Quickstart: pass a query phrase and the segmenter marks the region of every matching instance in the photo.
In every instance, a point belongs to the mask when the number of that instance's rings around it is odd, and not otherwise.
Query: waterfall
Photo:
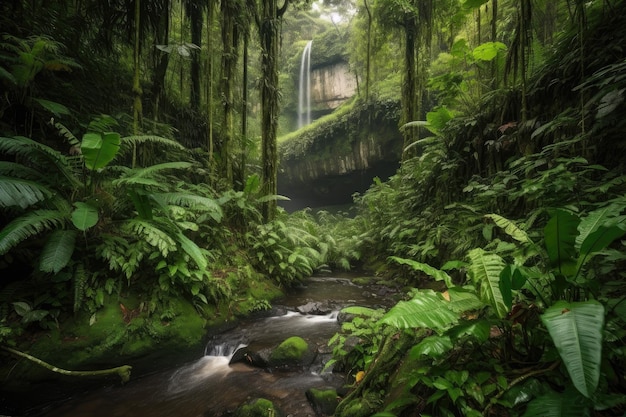
[[[312,43],[311,39],[306,45],[303,51],[301,61],[299,87],[298,128],[308,125],[311,121],[311,83],[310,58]]]

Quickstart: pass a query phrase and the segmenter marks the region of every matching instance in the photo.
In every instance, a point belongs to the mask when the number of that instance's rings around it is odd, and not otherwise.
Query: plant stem
[[[101,376],[113,374],[118,374],[120,377],[123,384],[129,381],[132,367],[128,365],[119,366],[119,367],[102,370],[84,371],[72,371],[59,368],[52,365],[26,353],[4,346],[0,346],[0,348],[17,356],[25,358],[37,364],[50,370],[51,371],[65,375],[74,376]]]

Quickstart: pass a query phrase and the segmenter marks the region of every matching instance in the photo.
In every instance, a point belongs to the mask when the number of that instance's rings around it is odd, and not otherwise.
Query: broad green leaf
[[[501,257],[495,254],[488,253],[478,247],[470,251],[468,255],[471,261],[468,272],[474,283],[478,288],[480,297],[482,301],[491,306],[496,314],[501,318],[505,317],[508,311],[500,291],[500,275],[505,265]]]
[[[580,221],[579,217],[569,211],[559,209],[554,211],[544,230],[546,248],[551,265],[555,268],[563,275],[570,278],[575,272],[575,263],[576,255],[575,244],[578,233],[578,225]]]
[[[443,299],[443,297],[431,290],[417,292],[411,300],[399,302],[387,312],[379,322],[400,328],[427,328],[435,330],[444,330],[448,328],[450,324],[454,323],[458,320],[458,316],[449,309],[449,302]]]
[[[592,258],[593,254],[598,252],[604,249],[615,240],[623,236],[626,232],[623,228],[617,225],[602,225],[592,233],[588,235],[581,245],[580,252],[578,260],[577,269],[580,269],[588,260]]]
[[[67,107],[59,103],[52,101],[41,99],[33,99],[44,108],[52,113],[59,118],[62,115],[67,115],[72,114]]]
[[[526,282],[527,278],[522,272],[522,270],[515,265],[506,265],[500,275],[499,287],[502,294],[503,300],[508,310],[512,308],[513,290],[518,290],[522,288]]]
[[[177,241],[181,246],[184,252],[188,254],[194,261],[200,270],[205,271],[208,263],[208,262],[201,248],[183,234],[181,232],[177,234]]]
[[[484,320],[475,320],[467,322],[463,322],[455,326],[447,331],[446,334],[450,336],[453,339],[458,339],[464,336],[471,336],[475,338],[478,342],[483,343],[488,340],[490,335],[491,325],[488,321]]]
[[[114,132],[101,133],[89,132],[83,136],[81,144],[81,151],[87,168],[91,170],[96,170],[104,167],[114,159],[119,150],[121,140],[119,134]]]
[[[427,264],[408,259],[392,256],[391,255],[390,259],[400,264],[409,266],[413,269],[417,271],[423,272],[428,275],[432,277],[437,281],[444,281],[447,287],[450,288],[454,286],[451,278],[448,274],[443,271],[437,269]]]
[[[444,128],[448,121],[450,121],[454,117],[452,113],[446,107],[442,106],[435,110],[427,113],[426,118],[427,124],[426,126],[428,130],[435,134],[439,134],[440,131]]]
[[[411,358],[418,359],[423,355],[435,358],[439,357],[451,350],[453,346],[449,336],[442,336],[434,335],[425,338],[416,345],[410,350],[410,354]]]
[[[596,231],[601,225],[605,225],[609,222],[613,222],[621,213],[623,207],[619,204],[609,204],[609,205],[593,211],[583,218],[582,218],[578,227],[579,234],[576,239],[576,247],[580,250],[582,244],[590,234]]]
[[[47,240],[42,250],[40,264],[40,271],[45,272],[57,273],[68,264],[74,251],[75,245],[76,232],[73,230],[58,230],[53,232]]]
[[[472,52],[474,59],[481,61],[492,61],[497,55],[499,51],[503,51],[507,49],[505,44],[498,42],[486,42],[476,47]]]
[[[597,388],[600,372],[602,349],[602,331],[604,323],[604,306],[595,300],[590,301],[571,303],[560,301],[548,309],[541,315],[541,319],[548,330],[553,341],[567,369],[573,384],[581,394],[589,398]]]
[[[477,310],[483,308],[485,304],[478,296],[475,289],[469,285],[465,287],[453,287],[448,290],[448,294],[450,298],[450,309],[455,312],[460,313],[472,310]]]
[[[13,302],[14,309],[18,315],[22,317],[32,310],[32,308],[28,303],[19,301],[17,302]]]
[[[565,390],[562,394],[552,391],[531,401],[522,417],[586,417],[590,416],[589,406],[585,398],[573,389]]]
[[[532,242],[525,231],[519,228],[514,222],[499,215],[495,214],[488,214],[484,217],[492,219],[497,226],[504,230],[504,232],[514,239],[522,243],[532,244]]]
[[[90,228],[96,225],[99,217],[97,208],[94,207],[89,204],[81,202],[77,202],[73,204],[76,208],[71,215],[71,219],[73,224],[78,230],[85,231]]]

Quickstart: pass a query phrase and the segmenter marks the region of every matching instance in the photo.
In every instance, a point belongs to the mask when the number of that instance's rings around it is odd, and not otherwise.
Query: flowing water
[[[299,103],[298,114],[299,118],[298,123],[298,129],[311,123],[311,81],[310,58],[312,45],[312,41],[309,41],[306,45],[303,51],[301,61],[299,85]]]
[[[226,415],[248,400],[261,397],[271,400],[286,415],[297,417],[315,416],[314,412],[304,395],[308,388],[336,388],[343,384],[342,375],[323,370],[323,365],[330,357],[330,349],[326,343],[340,328],[336,313],[342,308],[349,305],[372,306],[389,305],[389,301],[375,294],[372,289],[355,285],[347,278],[310,278],[302,287],[295,290],[282,301],[283,309],[282,314],[276,316],[242,321],[236,328],[211,337],[204,356],[172,370],[164,371],[133,380],[124,386],[109,387],[67,401],[55,409],[43,414],[52,417],[88,416],[93,417],[148,417],[171,416],[186,417]],[[253,352],[273,347],[290,336],[301,336],[319,353],[310,366],[287,370],[270,370],[254,367],[244,363],[229,364],[232,355],[239,349],[245,346]],[[321,303],[330,313],[316,315],[299,313],[297,308],[311,303]]]

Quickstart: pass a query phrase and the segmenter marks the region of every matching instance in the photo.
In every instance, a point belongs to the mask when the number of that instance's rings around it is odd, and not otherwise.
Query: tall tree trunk
[[[162,100],[165,86],[165,79],[169,62],[170,54],[164,52],[154,48],[155,60],[151,89],[153,105],[153,113],[152,117],[156,120],[159,120],[159,107]],[[170,21],[170,0],[163,0],[163,10],[160,16],[160,22],[159,26],[156,30],[155,40],[157,45],[166,45],[169,43]]]
[[[195,45],[200,49],[194,49],[192,53],[191,67],[190,74],[191,80],[190,103],[192,110],[198,112],[200,108],[200,98],[201,94],[200,77],[200,65],[202,37],[203,17],[201,1],[193,0],[187,2],[187,13],[190,21],[191,35],[191,43]]]
[[[279,106],[278,75],[278,67],[277,62],[279,50],[279,27],[280,19],[288,5],[288,0],[284,0],[283,6],[279,10],[277,0],[262,0],[260,21],[259,26],[261,45],[261,69],[262,73],[261,88],[261,98],[262,116],[261,120],[262,138],[262,189],[265,196],[277,195],[277,167],[278,163],[277,146],[277,129]],[[275,216],[277,204],[275,199],[270,199],[263,203],[262,212],[265,222],[272,220]]]
[[[236,181],[236,183],[241,185],[241,190],[243,190],[245,184],[247,157],[247,131],[248,119],[247,115],[248,109],[248,54],[249,32],[244,32],[243,57],[242,93],[241,114],[241,141],[240,164]]]
[[[368,18],[367,23],[367,41],[366,64],[366,76],[365,97],[366,103],[369,99],[370,82],[371,66],[371,46],[372,16],[371,11],[368,4],[368,0],[364,0],[364,4]]]
[[[140,34],[141,0],[135,0],[134,19],[134,40],[133,63],[134,68],[133,73],[133,93],[134,97],[133,110],[133,134],[138,135],[140,132],[142,125],[142,91],[140,81]],[[132,166],[134,167],[136,164],[137,155],[136,148],[133,149]]]
[[[207,14],[207,31],[206,35],[207,55],[207,69],[206,98],[208,123],[207,134],[207,140],[208,162],[212,171],[214,167],[214,154],[213,125],[213,63],[212,59],[213,53],[213,43],[210,42],[211,30],[213,24],[214,12],[216,4],[216,0],[209,0]]]
[[[404,64],[405,68],[402,92],[402,119],[401,123],[404,124],[416,120],[416,104],[417,100],[416,87],[416,59],[415,55],[416,47],[416,38],[417,28],[415,15],[410,13],[405,16],[404,28],[405,40],[405,53]],[[409,128],[404,130],[404,149],[413,142],[415,135],[414,130]],[[407,156],[403,154],[403,160]]]
[[[236,65],[238,60],[237,41],[236,18],[239,11],[233,0],[221,2],[222,28],[221,34],[223,47],[221,66],[221,79],[220,84],[223,109],[222,144],[220,150],[220,159],[222,170],[222,174],[226,178],[228,186],[232,187],[233,183],[232,150],[232,144],[234,136],[234,92]]]

